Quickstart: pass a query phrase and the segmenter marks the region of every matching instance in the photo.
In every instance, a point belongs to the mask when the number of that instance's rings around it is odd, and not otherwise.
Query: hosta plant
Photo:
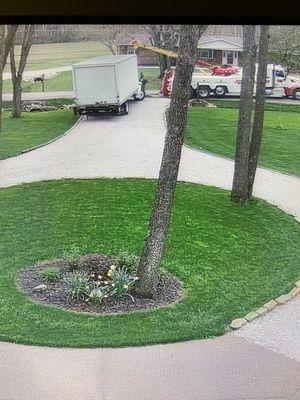
[[[76,299],[84,299],[88,294],[90,290],[90,282],[89,277],[87,274],[80,272],[71,272],[73,273],[68,274],[64,279],[67,285],[67,296]]]
[[[117,268],[117,267],[113,265],[110,269],[107,275],[111,278],[110,279],[109,285],[111,288],[111,295],[113,295],[118,298],[119,298],[123,297],[127,295],[133,299],[129,292],[130,289],[138,278],[136,276],[130,275],[125,267]]]

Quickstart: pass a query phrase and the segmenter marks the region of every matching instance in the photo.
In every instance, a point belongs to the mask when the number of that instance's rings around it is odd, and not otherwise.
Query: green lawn
[[[62,91],[73,91],[72,71],[64,71],[66,72],[61,72],[45,80],[44,87],[45,92]],[[158,79],[159,69],[157,68],[139,68],[139,72],[143,72],[144,76],[148,81],[146,85],[146,89],[159,89],[160,87],[161,79]],[[34,83],[31,81],[23,81],[22,86],[24,92],[42,92],[42,87],[40,82]],[[3,93],[12,93],[12,84],[11,80],[5,80],[3,86]]]
[[[79,42],[61,43],[39,44],[35,44],[31,47],[26,68],[26,70],[35,70],[58,67],[70,65],[88,58],[100,55],[107,55],[111,54],[107,48],[98,41],[83,41]],[[20,53],[20,46],[16,46],[15,54],[18,61],[18,56]],[[9,72],[11,66],[7,65],[4,72]],[[8,62],[9,64],[9,57]]]
[[[159,90],[161,86],[161,78],[158,78],[159,74],[159,69],[158,67],[154,67],[152,68],[139,68],[139,72],[141,72],[144,74],[144,78],[148,81],[146,85],[146,92],[148,88],[148,90],[152,90],[156,89]]]
[[[299,277],[300,241],[300,226],[292,217],[260,200],[253,200],[246,206],[237,205],[230,202],[228,192],[216,188],[179,182],[163,266],[183,281],[184,297],[174,305],[156,310],[102,317],[65,311],[61,309],[32,302],[16,289],[15,282],[18,271],[41,260],[58,257],[72,245],[78,246],[83,253],[100,252],[114,255],[124,250],[139,255],[147,229],[147,223],[154,193],[155,182],[139,179],[100,179],[95,180],[67,180],[33,183],[1,190],[0,241],[0,340],[51,346],[76,346],[81,347],[138,345],[204,338],[223,334],[232,319],[243,315],[274,297],[289,291]]]
[[[3,117],[1,139],[0,159],[2,159],[19,154],[21,151],[46,142],[58,136],[66,131],[74,124],[76,120],[73,114],[72,110],[56,110],[58,111],[40,112],[23,112],[21,118],[10,118],[10,112],[4,112]]]
[[[266,104],[265,121],[264,125],[263,140],[259,163],[262,166],[298,175],[300,175],[300,106],[273,104]],[[193,108],[189,109],[187,131],[185,140],[188,145],[232,158],[234,157],[238,113],[237,106],[238,102],[224,101],[214,102],[220,107],[216,109],[202,108]]]
[[[60,73],[59,73],[50,78],[45,80],[44,85],[44,92],[65,91],[73,91],[72,72],[70,71],[65,71]],[[31,81],[23,81],[22,86],[24,92],[42,92],[42,86],[41,82],[35,83]],[[12,93],[12,84],[11,80],[5,80],[3,86],[3,93]]]

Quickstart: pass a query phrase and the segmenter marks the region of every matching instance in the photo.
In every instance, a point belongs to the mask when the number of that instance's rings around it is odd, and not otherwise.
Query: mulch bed
[[[91,313],[104,314],[125,313],[140,310],[152,309],[173,303],[181,297],[181,286],[180,281],[170,274],[166,273],[163,284],[159,284],[155,298],[151,299],[142,297],[131,293],[135,301],[128,297],[124,297],[120,299],[112,297],[104,298],[100,305],[94,306],[89,302],[82,300],[68,298],[66,292],[67,286],[63,279],[50,283],[46,283],[48,289],[38,292],[32,290],[37,286],[43,284],[42,280],[39,276],[39,272],[46,267],[58,267],[63,274],[70,272],[68,260],[63,259],[58,259],[54,260],[48,260],[29,267],[21,271],[17,280],[17,286],[22,291],[30,298],[36,301],[74,311]],[[89,264],[86,260],[86,256],[82,258],[82,270],[89,272],[96,269],[98,264],[103,271],[103,266],[111,265],[113,259],[105,255],[94,254],[89,257],[92,262]]]

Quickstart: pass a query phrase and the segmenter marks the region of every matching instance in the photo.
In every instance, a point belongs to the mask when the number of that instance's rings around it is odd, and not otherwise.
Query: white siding
[[[198,45],[198,48],[203,49],[208,49],[225,50],[242,51],[242,46],[237,45],[239,44],[232,43],[222,40],[212,40],[210,41],[205,41],[201,42],[201,40]]]

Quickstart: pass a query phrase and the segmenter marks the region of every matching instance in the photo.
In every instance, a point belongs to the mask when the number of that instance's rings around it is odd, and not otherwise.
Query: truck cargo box
[[[129,98],[138,93],[139,89],[139,84],[137,60],[136,55],[120,55],[112,56],[101,56],[86,60],[77,64],[73,65],[73,85],[76,96],[75,100],[77,107],[101,105],[105,106],[110,105],[117,107],[125,103]]]

